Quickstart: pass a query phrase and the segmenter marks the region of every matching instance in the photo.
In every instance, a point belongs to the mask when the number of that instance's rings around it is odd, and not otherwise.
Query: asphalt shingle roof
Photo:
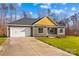
[[[21,18],[21,19],[8,23],[9,24],[14,24],[25,25],[32,25],[36,20],[37,22],[37,19],[31,18]]]
[[[43,17],[41,18],[35,18],[37,19],[31,18],[22,18],[18,20],[8,23],[8,24],[12,24],[25,25],[31,25],[43,18],[45,18]],[[48,18],[50,19],[49,16]]]

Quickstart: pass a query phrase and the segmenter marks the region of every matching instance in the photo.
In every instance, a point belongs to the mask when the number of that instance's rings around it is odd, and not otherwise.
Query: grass
[[[41,41],[46,43],[52,46],[54,46],[68,52],[79,56],[79,37],[77,36],[67,36],[64,38],[54,38],[42,37],[36,38],[39,39]]]
[[[0,39],[0,45],[5,41],[6,37],[1,36]]]

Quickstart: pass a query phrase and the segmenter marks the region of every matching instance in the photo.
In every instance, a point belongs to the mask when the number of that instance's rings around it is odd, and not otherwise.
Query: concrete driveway
[[[3,51],[2,55],[11,56],[74,56],[72,54],[68,53],[57,48],[51,46],[38,40],[33,37],[27,37],[25,38],[7,38],[10,40],[7,45],[7,48],[6,46],[4,53]]]

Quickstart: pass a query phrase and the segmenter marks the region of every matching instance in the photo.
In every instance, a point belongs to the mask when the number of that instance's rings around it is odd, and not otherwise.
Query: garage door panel
[[[23,37],[30,36],[30,28],[28,27],[10,27],[10,37]]]

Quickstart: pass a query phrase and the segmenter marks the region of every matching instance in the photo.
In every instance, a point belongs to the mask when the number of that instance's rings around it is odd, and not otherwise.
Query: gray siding
[[[47,28],[43,27],[43,33],[39,33],[38,28],[40,27],[33,27],[33,36],[48,36]]]
[[[33,27],[33,36],[56,36],[54,37],[59,36],[65,36],[65,28],[62,28],[63,29],[63,33],[60,33],[60,30],[61,28],[57,28],[57,34],[48,34],[48,29],[45,27],[43,27],[43,33],[39,33],[38,28],[41,28],[39,27]]]
[[[57,35],[60,36],[60,35],[65,36],[65,28],[57,28]],[[63,29],[63,33],[60,33],[60,29]]]

